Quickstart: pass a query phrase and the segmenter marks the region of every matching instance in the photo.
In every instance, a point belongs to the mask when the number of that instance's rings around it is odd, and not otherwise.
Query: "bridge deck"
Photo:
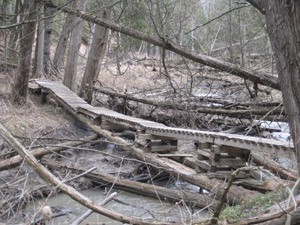
[[[282,142],[274,140],[262,138],[239,135],[205,131],[168,127],[162,124],[138,118],[128,116],[103,107],[94,107],[90,105],[62,84],[60,82],[52,81],[37,81],[36,82],[40,87],[48,90],[64,105],[77,113],[81,113],[96,118],[104,119],[112,123],[124,125],[130,127],[134,127],[139,130],[143,130],[145,133],[162,137],[177,139],[192,140],[200,142],[207,142],[212,144],[229,146],[239,148],[246,151],[256,150],[259,151],[267,151],[271,153],[275,153],[281,151],[288,153],[292,153],[293,145],[289,142]]]

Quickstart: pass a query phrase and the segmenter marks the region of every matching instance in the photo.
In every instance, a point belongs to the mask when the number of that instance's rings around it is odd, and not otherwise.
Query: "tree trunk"
[[[298,165],[298,175],[300,172],[300,125],[300,61],[299,55],[300,49],[299,43],[300,33],[300,29],[299,25],[300,21],[300,1],[294,0],[274,0],[270,1],[254,0],[246,0],[263,13],[265,14],[266,18],[267,29],[270,39],[276,62],[276,66],[278,71],[278,77],[282,92],[284,106],[287,115],[291,133],[293,139],[296,158]]]
[[[35,78],[39,78],[43,77],[44,73],[43,63],[44,47],[44,37],[45,31],[44,33],[45,27],[45,23],[43,18],[44,12],[44,7],[45,6],[41,5],[39,13],[38,29],[36,40],[36,45],[35,56],[33,72],[32,77]]]
[[[53,60],[53,68],[54,70],[59,72],[63,69],[65,52],[69,36],[69,35],[71,31],[74,26],[75,17],[71,15],[67,15],[64,25],[63,25],[59,40],[56,47],[55,54]]]
[[[12,95],[14,105],[15,104],[22,104],[26,102],[27,95],[28,89],[28,84],[31,68],[31,58],[32,48],[34,40],[36,25],[36,16],[37,0],[24,0],[24,6],[28,9],[24,12],[28,12],[26,13],[25,20],[32,22],[24,23],[22,31],[22,37],[20,43],[21,48],[20,49],[19,71],[15,78],[13,90]]]
[[[96,25],[93,38],[91,47],[90,52],[88,56],[87,62],[84,74],[82,80],[79,95],[80,96],[84,98],[90,103],[92,100],[93,87],[93,83],[98,76],[102,60],[103,60],[105,53],[107,44],[108,36],[108,29],[99,25]],[[103,11],[101,17],[104,19],[108,19],[110,13],[108,8],[107,10]]]
[[[53,13],[53,9],[48,7],[46,7],[44,11],[45,11],[45,20],[44,39],[44,50],[43,63],[44,73],[47,75],[49,75],[51,66],[50,51],[51,43],[51,38],[53,23],[53,17],[51,16]]]
[[[127,216],[106,208],[102,207],[98,205],[92,200],[86,197],[79,192],[75,189],[67,185],[56,177],[43,166],[38,161],[21,143],[17,141],[5,127],[0,123],[0,136],[24,159],[34,171],[36,171],[38,175],[48,183],[57,188],[63,192],[68,195],[73,199],[81,204],[94,211],[110,218],[121,222],[130,224],[151,225],[174,225],[179,223],[174,223],[154,221],[148,221],[140,219],[141,218]],[[36,1],[28,0],[34,2]]]
[[[70,40],[69,48],[66,66],[65,72],[63,80],[63,84],[69,88],[74,91],[76,90],[76,78],[77,70],[78,58],[81,41],[81,37],[83,25],[82,19],[77,17],[76,21],[76,25],[73,29],[71,33]],[[83,0],[81,1],[77,0],[76,3],[76,7],[78,11],[84,11],[85,9],[87,0]]]
[[[238,67],[234,64],[229,63],[218,59],[201,54],[193,54],[188,51],[184,50],[183,48],[172,43],[167,42],[157,38],[124,26],[100,19],[90,14],[79,11],[74,10],[67,7],[64,7],[59,9],[63,10],[62,11],[79,17],[86,20],[113,30],[147,42],[175,53],[196,62],[227,72],[245,79],[248,79],[256,83],[271,87],[280,90],[280,86],[276,78],[272,76],[255,71],[252,71],[248,69]],[[59,7],[47,1],[46,5],[50,7],[59,8]]]
[[[300,1],[295,0],[291,1],[285,0],[273,0],[268,2],[268,6],[265,12],[268,31],[273,50],[279,77],[279,81],[282,88],[282,93],[285,110],[287,115],[294,144],[296,157],[298,164],[298,174],[300,171],[300,60],[299,56],[300,48],[299,42],[300,34],[300,26],[299,28],[300,20]]]
[[[8,44],[9,47],[8,52],[8,59],[11,61],[16,61],[17,59],[17,52],[16,52],[18,40],[20,29],[19,27],[15,27],[11,29],[10,30],[10,34]],[[14,12],[15,15],[13,21],[11,22],[15,23],[19,22],[19,17],[21,5],[21,0],[16,0]]]

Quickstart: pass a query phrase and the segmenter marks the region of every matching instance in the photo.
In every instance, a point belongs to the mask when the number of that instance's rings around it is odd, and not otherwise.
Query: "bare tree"
[[[77,24],[73,29],[71,33],[69,47],[66,66],[65,72],[63,80],[63,84],[65,85],[72,90],[75,91],[76,87],[75,86],[76,81],[77,67],[79,51],[80,46],[81,42],[81,36],[83,23],[81,18],[77,18],[76,20],[76,24]],[[84,11],[85,9],[87,0],[77,0],[76,3],[76,8],[79,10]]]
[[[268,34],[270,38],[278,72],[278,76],[281,88],[285,110],[286,111],[295,148],[296,159],[298,163],[298,173],[300,173],[300,71],[300,59],[299,55],[300,49],[299,41],[300,33],[300,29],[299,25],[300,21],[300,1],[294,0],[249,0],[247,1],[257,8],[263,13],[265,14]]]
[[[44,52],[44,48],[45,34],[44,29],[45,31],[45,24],[43,18],[42,18],[44,14],[44,7],[42,4],[39,9],[39,16],[37,33],[36,42],[35,55],[34,66],[33,70],[32,77],[37,78],[39,78],[43,76],[44,74],[44,70],[43,66],[44,62],[44,56],[43,58]]]
[[[74,25],[74,20],[75,22],[76,17],[73,16],[68,14],[66,17],[65,22],[63,25],[62,29],[56,48],[53,60],[53,68],[54,70],[59,72],[63,69],[65,53],[66,48],[69,37],[69,35]]]
[[[92,102],[93,83],[97,77],[99,73],[101,63],[104,57],[108,39],[108,29],[99,25],[96,25],[94,33],[90,51],[88,57],[86,66],[85,71],[83,76],[79,93],[80,96],[85,98],[88,102]],[[110,14],[110,9],[107,8],[102,11],[100,17],[104,19],[108,19]]]
[[[36,27],[36,20],[37,12],[36,14],[37,4],[37,0],[24,0],[24,7],[26,8],[25,12],[26,12],[24,19],[27,22],[23,25],[21,38],[20,45],[19,71],[15,78],[12,97],[15,104],[22,104],[26,102],[28,89],[28,84],[31,68],[31,60],[32,46],[33,46]]]
[[[53,13],[53,9],[48,7],[46,7],[44,11],[45,11],[45,20],[44,39],[44,49],[43,64],[45,74],[48,75],[50,71],[51,66],[50,53],[51,42],[51,38],[53,23],[53,16],[51,16]]]

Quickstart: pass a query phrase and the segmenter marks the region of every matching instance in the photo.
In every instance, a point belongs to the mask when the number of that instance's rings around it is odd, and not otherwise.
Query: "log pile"
[[[178,140],[145,133],[110,123],[93,123],[89,118],[66,107],[73,116],[97,134],[93,136],[71,143],[65,143],[65,147],[54,147],[50,149],[40,149],[29,152],[17,141],[12,137],[7,129],[0,124],[0,135],[21,155],[10,159],[0,162],[0,170],[5,170],[18,166],[24,160],[48,183],[68,194],[72,198],[96,212],[122,222],[136,224],[169,224],[161,221],[145,221],[138,218],[126,216],[98,205],[92,200],[85,197],[50,173],[43,165],[56,170],[62,167],[70,171],[76,171],[82,174],[93,182],[115,187],[119,189],[162,199],[167,199],[173,202],[183,201],[189,204],[199,207],[209,207],[214,212],[214,218],[207,224],[211,224],[218,219],[220,211],[225,203],[232,204],[238,204],[257,195],[259,191],[275,190],[279,187],[292,184],[278,178],[261,184],[255,184],[245,181],[251,176],[255,181],[267,179],[259,177],[263,170],[258,171],[246,163],[251,155],[256,162],[277,173],[284,179],[291,179],[295,181],[299,178],[295,173],[279,167],[277,164],[249,151],[241,151],[237,148],[200,142],[195,143],[196,150],[191,154],[178,152]],[[172,190],[152,184],[144,184],[96,171],[87,171],[83,168],[62,165],[52,160],[43,160],[39,162],[34,158],[56,151],[61,151],[69,147],[83,144],[87,141],[95,140],[99,136],[103,137],[108,141],[122,149],[141,162],[159,168],[178,178],[195,185],[210,192],[209,196],[198,193],[193,193],[184,191]],[[229,224],[253,224],[270,220],[284,219],[285,213],[275,213],[240,221],[228,221]],[[294,207],[286,206],[286,212],[292,212]],[[296,199],[296,205],[300,204]],[[131,141],[125,138],[130,137]]]

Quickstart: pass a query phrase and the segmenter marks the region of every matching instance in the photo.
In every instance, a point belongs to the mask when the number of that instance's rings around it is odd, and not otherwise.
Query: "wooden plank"
[[[156,156],[161,157],[195,157],[191,154],[177,153],[173,153],[175,154],[159,154]]]
[[[194,144],[197,149],[206,149],[210,148],[210,146],[211,144],[207,142],[203,142],[198,141],[194,142]]]
[[[207,175],[211,178],[223,179],[227,179],[227,180],[231,177],[232,171],[218,171],[214,173],[208,173]],[[242,171],[236,176],[236,179],[242,179],[249,178],[250,176],[249,174]]]
[[[246,149],[245,149],[234,147],[223,145],[221,148],[221,152],[223,153],[227,153],[233,156],[243,158],[248,160],[249,156],[251,152],[250,150]]]
[[[209,149],[200,149],[198,150],[197,151],[197,156],[199,160],[203,160],[211,158],[210,157],[211,153]]]
[[[211,161],[219,161],[221,157],[220,152],[220,146],[216,145],[212,145],[211,147],[210,158]]]
[[[197,165],[198,166],[203,169],[207,171],[210,171],[211,169],[211,165],[206,161],[200,160],[202,161],[198,160],[195,160],[195,162]]]
[[[166,152],[175,151],[177,150],[177,146],[163,145],[165,146],[152,146],[147,148],[152,152]]]
[[[214,166],[227,166],[232,168],[236,168],[243,167],[246,165],[246,164],[247,163],[242,160],[238,158],[234,159],[228,159],[220,158],[220,160],[218,161],[211,161],[211,165]]]

